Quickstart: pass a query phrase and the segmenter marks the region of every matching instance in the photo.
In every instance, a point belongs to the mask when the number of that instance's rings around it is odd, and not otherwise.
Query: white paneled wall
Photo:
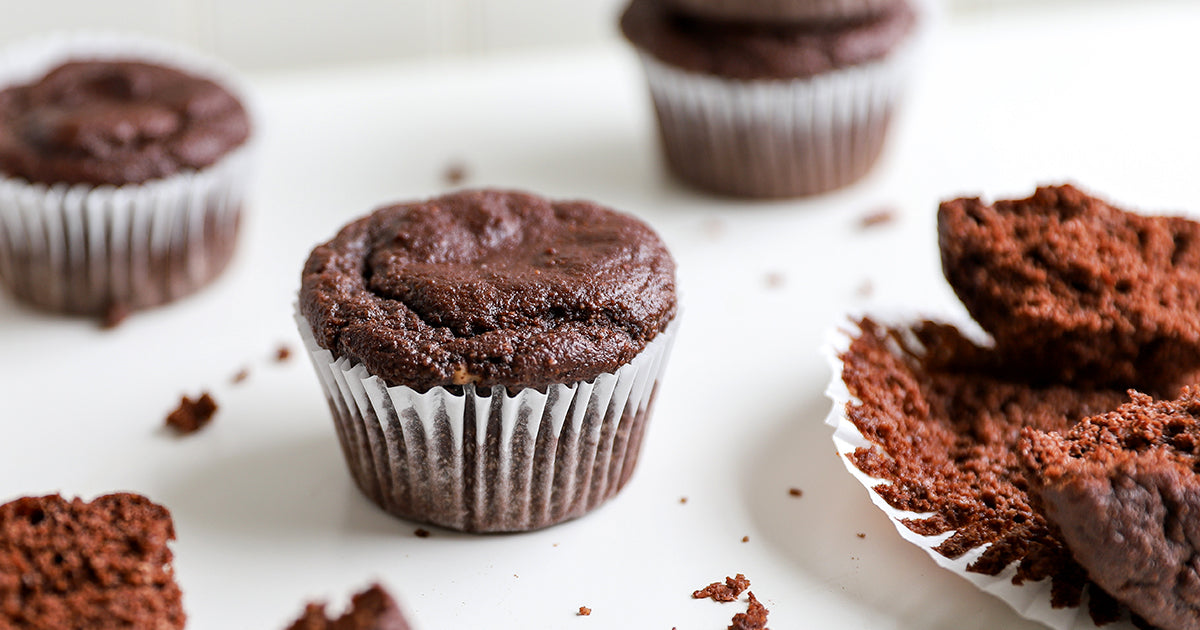
[[[31,35],[57,29],[129,30],[181,42],[213,53],[246,70],[266,70],[383,61],[426,56],[540,47],[592,45],[617,38],[616,17],[626,0],[0,0],[0,46]],[[1085,5],[1105,0],[943,0],[953,7],[963,8],[1073,1]]]

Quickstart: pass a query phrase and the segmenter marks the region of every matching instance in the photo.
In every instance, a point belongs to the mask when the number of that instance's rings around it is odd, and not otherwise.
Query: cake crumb
[[[868,213],[860,217],[858,225],[860,229],[867,229],[888,224],[896,220],[896,212],[894,208],[884,207]]]
[[[715,582],[702,589],[694,591],[692,595],[693,599],[700,599],[709,598],[716,602],[733,602],[750,586],[750,582],[743,574],[739,573],[734,578],[726,577],[724,584]]]
[[[431,532],[423,528],[418,528],[414,531],[414,535],[419,538],[427,538],[431,536]]]
[[[743,538],[741,540],[742,543],[748,543],[750,540],[749,536],[743,536]]]
[[[104,316],[101,322],[101,327],[106,330],[111,330],[116,328],[121,325],[130,314],[129,308],[119,303],[112,303],[105,311]]]
[[[585,606],[580,606],[577,613],[577,616],[591,616],[592,610]]]
[[[789,488],[789,495],[793,497],[799,498],[803,496],[803,492],[800,488]]]
[[[783,287],[786,283],[786,276],[781,272],[777,271],[767,272],[765,279],[765,283],[768,289],[778,289]]]
[[[234,375],[231,379],[231,384],[240,384],[244,382],[248,379],[249,375],[249,368],[242,368],[236,373]]]
[[[767,625],[769,610],[762,604],[758,601],[752,591],[748,595],[748,608],[746,613],[739,613],[734,616],[728,630],[768,630]]]
[[[279,346],[276,351],[275,358],[276,362],[287,362],[291,357],[292,352],[289,346],[285,344]]]
[[[166,426],[170,427],[182,435],[195,433],[210,423],[218,408],[214,400],[208,392],[203,392],[200,397],[194,400],[186,396],[182,397],[179,406],[168,414],[165,421]]]
[[[862,532],[860,532],[856,534],[857,538],[861,539],[865,539],[866,538],[866,534]]]
[[[679,502],[681,504],[687,504],[688,502],[688,497],[680,497]]]
[[[450,186],[457,186],[461,184],[468,178],[469,170],[466,164],[460,160],[456,160],[447,164],[443,172],[443,179],[446,184]]]

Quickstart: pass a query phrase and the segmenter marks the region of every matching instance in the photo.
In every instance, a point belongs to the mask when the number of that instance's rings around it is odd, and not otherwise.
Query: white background
[[[594,47],[617,40],[616,18],[627,0],[36,0],[0,0],[0,45],[30,35],[57,29],[132,30],[206,50],[245,70],[276,70],[417,58],[472,55],[508,50]],[[955,14],[985,17],[1052,3],[1069,6],[1080,12],[1097,12],[1112,6],[1138,6],[1158,2],[1186,3],[1191,0],[940,0]]]
[[[583,51],[396,63],[341,69],[251,73],[263,109],[261,169],[241,249],[233,267],[214,287],[191,299],[132,318],[116,331],[103,332],[88,322],[33,313],[0,296],[0,500],[53,491],[88,497],[115,490],[141,491],[172,509],[178,528],[176,565],[194,630],[282,628],[312,595],[342,601],[349,591],[381,578],[402,598],[419,629],[632,628],[695,630],[723,628],[744,605],[692,601],[691,590],[741,571],[772,612],[771,628],[936,629],[1036,628],[904,542],[838,461],[825,420],[827,367],[817,351],[828,327],[848,309],[903,306],[928,312],[955,308],[940,274],[934,231],[936,202],[957,194],[1024,195],[1037,183],[1073,180],[1115,200],[1148,210],[1200,211],[1196,62],[1200,57],[1200,4],[1162,2],[1023,9],[950,19],[934,37],[883,162],[869,179],[847,190],[804,201],[752,203],[706,197],[681,188],[661,174],[645,88],[633,53],[615,41]],[[468,163],[471,184],[522,187],[554,196],[591,198],[639,215],[659,229],[679,261],[684,323],[637,474],[620,497],[583,519],[530,535],[474,537],[436,530],[428,540],[411,535],[416,526],[384,515],[358,494],[345,472],[324,401],[304,357],[279,365],[270,358],[280,342],[299,348],[290,313],[300,267],[309,249],[350,219],[385,201],[423,197],[445,189],[441,172],[454,159]],[[158,427],[179,396],[211,389],[223,408],[213,425],[195,437],[175,440]],[[897,211],[895,223],[863,231],[858,220],[883,206]],[[228,381],[243,366],[252,372],[238,387]],[[592,617],[575,617],[579,605],[592,607]]]

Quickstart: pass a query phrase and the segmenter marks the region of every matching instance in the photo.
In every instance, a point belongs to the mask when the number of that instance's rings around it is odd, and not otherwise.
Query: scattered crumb
[[[231,384],[238,384],[242,383],[248,379],[249,375],[249,368],[241,368],[231,379]]]
[[[590,616],[592,611],[591,609],[585,606],[580,606],[577,613],[577,616]]]
[[[427,538],[431,536],[431,532],[422,528],[418,528],[414,531],[414,535],[419,538]]]
[[[728,630],[769,630],[766,625],[769,612],[767,608],[759,602],[751,591],[748,595],[748,608],[746,613],[740,613],[734,616]]]
[[[866,534],[862,532],[860,532],[855,535],[860,539],[864,539],[866,538]]]
[[[704,224],[703,229],[705,233],[710,239],[717,240],[724,236],[726,229],[726,225],[724,221],[718,218],[713,218],[708,220]]]
[[[106,310],[103,318],[101,322],[101,327],[106,330],[110,330],[117,327],[129,316],[130,312],[128,308],[119,303],[113,303]]]
[[[553,543],[553,545],[552,546],[556,548],[559,546],[559,543]]]
[[[766,286],[771,289],[778,289],[783,287],[786,283],[786,276],[781,272],[773,271],[766,274],[765,279]]]
[[[863,215],[859,220],[859,229],[867,229],[883,225],[893,222],[896,218],[896,213],[895,209],[888,207],[884,207]]]
[[[679,501],[680,504],[686,504],[688,503],[688,499],[686,496],[680,498]]]
[[[717,602],[733,602],[750,586],[750,582],[743,574],[739,573],[734,578],[726,577],[724,584],[715,582],[702,589],[694,591],[692,595],[693,599],[700,599],[709,598]]]
[[[743,538],[741,540],[742,543],[748,543],[750,540],[749,536],[743,536]]]
[[[856,290],[856,294],[858,297],[865,298],[871,297],[874,293],[874,286],[871,280],[867,279],[860,284]]]
[[[798,498],[803,496],[803,492],[800,488],[789,488],[789,495],[793,497],[797,497]]]
[[[276,362],[286,362],[291,358],[292,352],[289,346],[285,345],[280,345],[276,351],[275,358]]]
[[[446,185],[455,186],[462,184],[467,178],[469,174],[469,170],[466,164],[458,159],[449,163],[445,168],[443,172],[443,178]]]
[[[181,398],[180,405],[166,416],[165,424],[179,433],[185,435],[197,432],[211,421],[218,407],[214,400],[208,392],[203,392],[198,399],[193,400],[185,396]]]

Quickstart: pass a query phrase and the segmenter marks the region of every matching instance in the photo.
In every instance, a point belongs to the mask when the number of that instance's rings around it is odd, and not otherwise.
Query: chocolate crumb
[[[694,591],[692,595],[693,599],[700,599],[709,598],[716,602],[733,602],[750,586],[750,582],[743,574],[739,573],[734,578],[726,577],[724,584],[715,582],[702,589]]]
[[[352,596],[351,603],[342,615],[334,617],[328,615],[325,604],[313,602],[307,604],[303,613],[287,630],[411,630],[393,597],[378,583],[365,590]]]
[[[114,329],[124,322],[125,319],[129,316],[130,312],[128,308],[122,304],[118,303],[110,304],[105,311],[101,324],[102,328],[106,330]]]
[[[743,538],[741,540],[742,543],[748,543],[750,539],[749,536],[743,536]]]
[[[790,488],[788,492],[790,496],[798,498],[803,496],[803,491],[798,488]]]
[[[577,613],[577,616],[590,616],[592,611],[591,609],[585,606],[580,606]]]
[[[208,392],[203,392],[198,399],[193,400],[185,396],[181,398],[180,405],[166,416],[165,424],[179,433],[185,435],[197,432],[211,421],[218,407],[214,400]]]
[[[231,384],[238,384],[242,383],[248,379],[249,375],[249,368],[241,368],[231,379]]]
[[[865,539],[866,538],[866,534],[862,532],[860,532],[856,534],[857,538],[861,539]]]
[[[288,361],[291,357],[292,352],[290,348],[286,345],[281,345],[277,350],[275,356],[275,360],[278,362],[284,362]]]
[[[748,608],[746,613],[740,613],[734,616],[728,630],[769,630],[766,625],[769,611],[764,605],[760,603],[751,591],[748,595]]]
[[[443,178],[446,184],[450,186],[457,186],[461,184],[467,179],[469,172],[466,164],[461,161],[453,161],[448,164],[443,172]]]
[[[774,271],[766,274],[765,279],[766,286],[770,289],[778,289],[783,287],[786,283],[786,277],[782,272]]]
[[[682,497],[679,499],[679,503],[682,504],[687,504],[688,502],[688,498],[686,497]]]
[[[896,211],[892,208],[881,208],[877,210],[863,215],[859,220],[859,228],[863,230],[879,226],[885,225],[896,220]]]
[[[431,532],[422,528],[418,528],[414,531],[414,535],[419,538],[427,538],[431,536]]]

